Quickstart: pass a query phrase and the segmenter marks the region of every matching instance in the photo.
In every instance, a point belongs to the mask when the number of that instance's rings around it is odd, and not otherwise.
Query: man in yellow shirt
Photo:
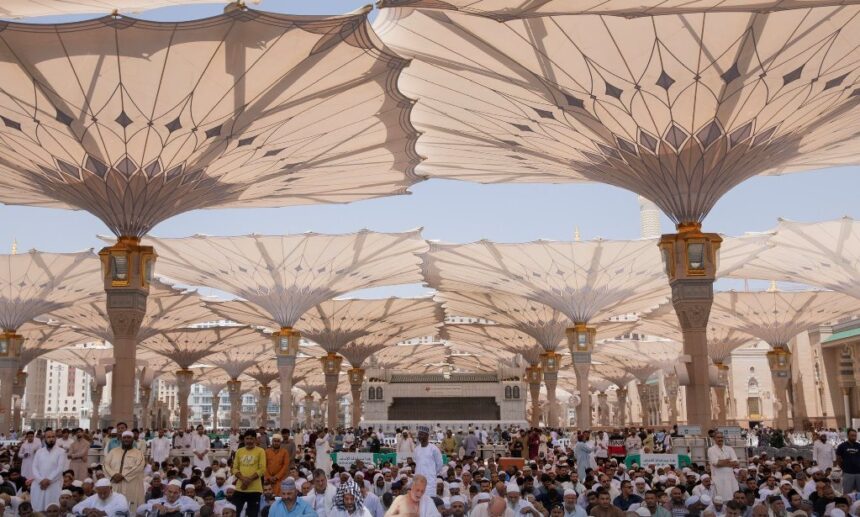
[[[446,433],[446,437],[442,440],[441,445],[442,450],[449,458],[456,457],[457,449],[457,444],[456,440],[453,436],[452,430],[448,429]]]
[[[236,514],[240,515],[247,504],[246,517],[258,517],[262,491],[262,479],[266,471],[266,455],[264,450],[257,446],[257,439],[255,431],[249,430],[244,435],[244,447],[238,449],[234,457],[232,471],[236,479],[234,502],[237,508]]]

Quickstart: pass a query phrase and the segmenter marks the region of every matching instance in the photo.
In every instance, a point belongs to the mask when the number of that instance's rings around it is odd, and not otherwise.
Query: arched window
[[[374,387],[369,387],[368,390],[368,396],[369,400],[375,400],[375,391]]]
[[[516,399],[520,399],[520,387],[518,386],[514,386],[513,389],[513,398]]]
[[[376,399],[379,400],[383,400],[383,388],[381,387],[376,387]]]
[[[751,394],[758,394],[759,392],[759,385],[757,380],[753,377],[751,377],[748,382],[748,393]]]
[[[506,386],[504,391],[505,393],[505,398],[507,399],[511,399],[513,391],[511,386]]]

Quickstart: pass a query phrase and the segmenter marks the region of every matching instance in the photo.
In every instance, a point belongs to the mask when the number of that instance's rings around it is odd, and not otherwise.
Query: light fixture
[[[282,327],[280,330],[273,333],[273,339],[275,344],[276,352],[279,356],[290,356],[294,357],[297,355],[300,343],[301,336],[300,332],[295,330],[291,327]]]

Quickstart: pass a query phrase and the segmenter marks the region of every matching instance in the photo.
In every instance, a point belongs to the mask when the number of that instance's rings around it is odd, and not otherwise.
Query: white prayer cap
[[[476,497],[476,502],[488,501],[492,500],[490,494],[485,492],[480,492]]]
[[[722,504],[724,503],[724,499],[721,496],[717,495],[715,497],[714,495],[712,502],[715,504]]]
[[[225,479],[225,481],[227,477],[225,472],[224,471],[219,469],[215,474],[215,478],[217,479],[218,478]]]
[[[92,478],[85,478],[82,483],[88,483],[92,484],[94,482]]]
[[[640,483],[644,484],[646,483],[645,479],[641,477],[637,477],[634,481],[634,484],[640,484]]]
[[[651,514],[650,509],[649,511],[647,507],[644,507],[640,506],[640,507],[636,509],[636,514],[642,517],[651,517]]]
[[[168,484],[170,486],[175,486],[181,488],[182,484],[180,480],[176,479],[172,479]]]
[[[452,504],[457,503],[466,504],[466,501],[464,497],[459,495],[454,495],[456,496],[451,496],[449,500],[451,505]]]
[[[62,490],[60,495],[68,496],[72,496],[73,495],[71,491],[67,489],[63,489],[65,490]]]
[[[509,483],[506,488],[507,489],[507,493],[521,493],[520,487],[519,487],[517,483]]]
[[[686,508],[687,506],[688,508],[697,503],[701,501],[699,497],[694,495],[686,499],[685,504]]]
[[[708,474],[703,474],[700,479],[702,480],[709,479],[710,479],[710,475]]]
[[[126,431],[122,433],[122,437],[132,437],[134,436],[132,432],[130,431]]]
[[[576,491],[572,489],[565,489],[563,495],[565,497],[569,496],[570,495],[578,495]]]
[[[111,482],[106,478],[100,478],[95,484],[95,488],[107,487],[111,487]]]
[[[229,509],[235,512],[237,510],[236,506],[231,503],[227,502],[226,503],[225,502],[221,508],[223,510],[221,511]]]
[[[712,501],[710,496],[706,494],[702,494],[700,497],[700,502],[704,505],[709,507]]]
[[[835,508],[830,511],[830,517],[846,517],[844,512],[841,509]]]
[[[75,480],[74,482],[73,480],[72,486],[79,488],[83,486],[84,482],[78,481],[80,480]],[[89,483],[92,484],[92,480],[89,480]]]

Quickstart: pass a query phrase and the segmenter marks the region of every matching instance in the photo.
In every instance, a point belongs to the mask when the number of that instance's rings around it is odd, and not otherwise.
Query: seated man
[[[101,516],[114,517],[120,515],[127,515],[129,511],[129,504],[124,495],[113,492],[111,482],[106,478],[101,478],[95,484],[95,494],[85,499],[73,507],[73,513],[88,516]]]
[[[178,479],[174,479],[166,486],[164,497],[151,500],[137,508],[137,514],[142,516],[149,512],[152,514],[164,515],[172,513],[196,512],[200,509],[200,505],[194,500],[181,494],[181,483]]]

